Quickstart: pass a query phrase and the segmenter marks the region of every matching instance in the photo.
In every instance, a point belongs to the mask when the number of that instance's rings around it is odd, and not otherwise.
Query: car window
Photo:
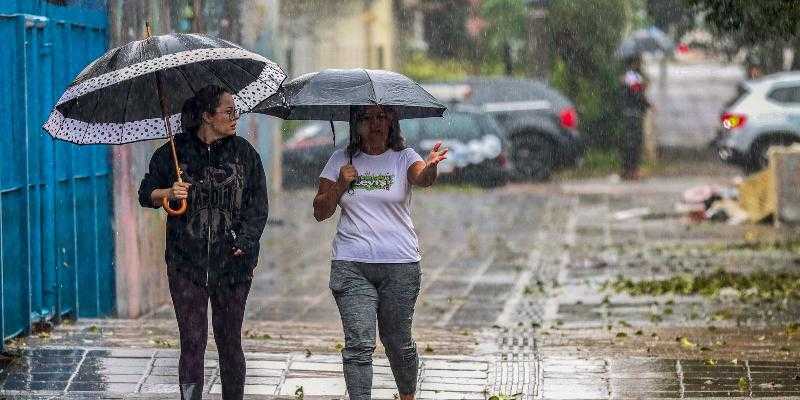
[[[457,112],[451,112],[445,114],[444,118],[432,118],[420,120],[422,125],[424,125],[424,129],[420,131],[424,139],[449,139],[468,140],[477,139],[483,136],[481,126],[475,116],[469,113]]]
[[[791,86],[789,87],[781,87],[773,89],[768,95],[767,97],[772,100],[781,103],[800,103],[800,86]]]

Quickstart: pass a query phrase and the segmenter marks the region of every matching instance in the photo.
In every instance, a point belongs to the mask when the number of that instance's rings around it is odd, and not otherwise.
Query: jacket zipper
[[[208,210],[209,211],[207,223],[207,255],[206,278],[206,288],[209,283],[209,277],[211,248],[211,233],[212,235],[211,226],[211,221],[213,220],[213,216],[211,214],[213,208],[209,207]],[[208,167],[211,167],[211,145],[207,145],[208,161]],[[209,180],[208,184],[211,185],[213,182]]]

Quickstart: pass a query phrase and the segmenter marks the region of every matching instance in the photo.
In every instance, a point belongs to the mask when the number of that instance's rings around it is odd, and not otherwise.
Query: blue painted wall
[[[0,5],[0,35],[5,43],[0,48],[0,131],[5,136],[0,142],[0,315],[0,331],[5,339],[28,332],[34,323],[44,320],[57,320],[66,315],[76,318],[105,316],[114,313],[114,282],[110,152],[108,146],[80,146],[53,140],[41,127],[57,99],[69,83],[86,65],[107,49],[107,18],[104,2],[91,0],[52,2],[40,0],[4,0]]]

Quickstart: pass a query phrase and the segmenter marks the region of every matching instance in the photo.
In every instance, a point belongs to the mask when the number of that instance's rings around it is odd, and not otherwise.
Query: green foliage
[[[462,79],[468,75],[468,66],[466,62],[451,59],[449,60],[436,60],[426,57],[423,53],[412,54],[404,63],[401,72],[412,79],[420,82],[433,81],[442,81]]]
[[[553,40],[555,57],[551,81],[554,86],[574,101],[581,119],[582,131],[588,134],[590,145],[600,147],[609,147],[614,145],[620,124],[620,114],[617,106],[618,90],[618,78],[622,67],[615,55],[617,47],[621,40],[627,22],[626,3],[622,0],[586,0],[579,2],[564,0],[553,0],[547,21],[548,29]]]
[[[792,40],[797,39],[800,28],[800,2],[793,0],[775,0],[763,1],[741,0],[684,0],[685,3],[693,7],[696,12],[704,14],[705,22],[720,34],[733,39],[745,46],[755,45],[777,40]]]
[[[486,53],[483,58],[490,63],[502,63],[503,55],[505,46],[510,45],[521,45],[526,38],[526,16],[528,12],[523,4],[522,0],[484,0],[481,5],[480,11],[481,17],[488,23],[484,32],[486,43]]]

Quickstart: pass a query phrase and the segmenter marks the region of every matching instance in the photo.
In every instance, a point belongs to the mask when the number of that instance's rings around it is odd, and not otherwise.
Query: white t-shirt
[[[423,160],[413,149],[407,148],[401,151],[388,150],[381,155],[371,155],[360,152],[353,158],[353,164],[359,176],[352,192],[348,191],[343,194],[338,203],[341,208],[341,213],[332,247],[332,260],[339,260],[369,263],[404,263],[417,262],[421,260],[418,241],[411,218],[411,187],[407,175],[408,168],[414,163]],[[350,162],[345,150],[340,149],[334,152],[322,171],[320,177],[336,182],[339,175],[340,168]]]

